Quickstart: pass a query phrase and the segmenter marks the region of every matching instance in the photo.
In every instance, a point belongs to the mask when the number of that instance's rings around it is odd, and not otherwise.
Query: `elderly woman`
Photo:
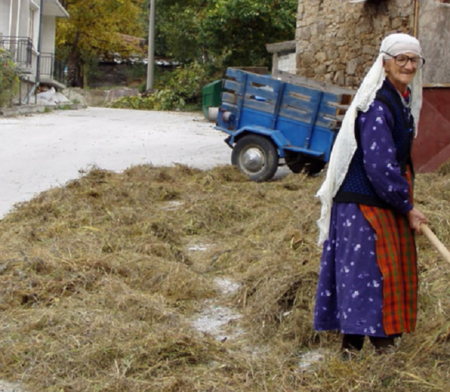
[[[343,334],[342,347],[344,351],[358,351],[362,349],[365,336],[369,337],[376,350],[382,352],[394,344],[394,338],[405,332],[414,332],[417,310],[417,258],[413,233],[421,233],[420,224],[428,222],[425,216],[414,207],[412,195],[413,170],[411,156],[411,144],[416,131],[422,99],[421,69],[424,64],[419,41],[408,34],[391,34],[383,40],[378,58],[363,81],[345,117],[334,146],[325,180],[317,195],[322,201],[322,213],[318,223],[320,231],[319,243],[324,243],[317,292],[314,319],[315,330],[338,330]]]

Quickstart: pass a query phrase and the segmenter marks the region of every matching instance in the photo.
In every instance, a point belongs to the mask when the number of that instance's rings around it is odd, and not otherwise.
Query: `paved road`
[[[0,118],[0,182],[2,191],[0,193],[0,218],[4,216],[16,202],[28,200],[37,194],[52,187],[63,185],[69,180],[77,178],[80,170],[85,170],[94,165],[106,170],[121,171],[138,164],[170,165],[176,163],[181,163],[202,169],[207,169],[219,164],[229,164],[231,151],[224,142],[225,134],[214,129],[214,124],[206,121],[201,114],[170,112],[158,112],[100,108],[89,108],[76,111],[55,111],[50,113],[14,118]]]

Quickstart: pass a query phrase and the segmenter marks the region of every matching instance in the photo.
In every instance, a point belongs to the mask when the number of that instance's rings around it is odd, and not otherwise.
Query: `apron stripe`
[[[417,257],[413,232],[408,223],[406,216],[391,210],[368,206],[360,205],[361,210],[365,217],[376,233],[377,237],[376,248],[377,261],[383,278],[383,326],[386,334],[390,335],[414,331],[417,317],[417,291],[418,287],[417,268]]]

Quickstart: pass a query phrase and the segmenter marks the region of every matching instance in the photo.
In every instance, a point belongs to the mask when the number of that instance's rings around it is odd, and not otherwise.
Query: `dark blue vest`
[[[402,174],[405,176],[408,164],[412,170],[411,149],[414,131],[414,120],[408,108],[405,114],[404,106],[398,92],[389,81],[385,80],[382,86],[376,95],[375,100],[386,104],[392,115],[394,126],[392,130],[392,135],[396,150],[396,158],[400,166]],[[360,140],[360,131],[357,122],[355,124],[355,135],[357,143],[357,148],[349,167],[346,177],[334,199],[335,202],[355,203],[380,207],[389,209],[389,205],[379,198],[374,189],[366,174],[363,162],[363,153]]]

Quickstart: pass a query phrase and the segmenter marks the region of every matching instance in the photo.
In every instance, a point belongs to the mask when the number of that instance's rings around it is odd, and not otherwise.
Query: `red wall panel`
[[[423,173],[435,171],[444,163],[450,160],[450,88],[424,88],[423,93],[423,103],[420,117],[418,137],[414,140],[412,155],[416,172]]]

